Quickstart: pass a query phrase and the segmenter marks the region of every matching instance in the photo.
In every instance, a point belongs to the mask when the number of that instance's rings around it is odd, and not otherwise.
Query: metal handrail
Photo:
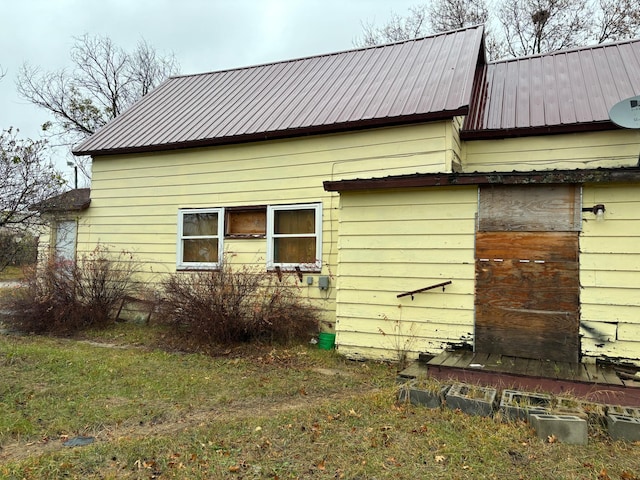
[[[412,291],[403,293],[397,295],[397,299],[406,296],[411,296],[412,301],[414,298],[414,294],[420,293],[440,287],[442,287],[443,291],[445,291],[445,286],[448,285],[452,284],[452,281],[448,281],[441,283],[430,286]]]

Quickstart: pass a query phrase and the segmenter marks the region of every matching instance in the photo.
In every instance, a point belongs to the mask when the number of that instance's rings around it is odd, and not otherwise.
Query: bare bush
[[[313,332],[317,331],[319,319],[316,309],[305,299],[299,295],[298,288],[284,277],[281,281],[274,273],[263,272],[247,267],[240,267],[234,270],[224,262],[219,270],[211,271],[185,272],[173,274],[162,283],[163,299],[160,318],[174,328],[175,333],[185,341],[182,345],[216,345],[240,342],[258,341],[288,342],[306,338]]]
[[[10,299],[8,307],[9,313],[9,324],[19,330],[27,332],[69,334],[83,329],[106,327],[114,321],[113,315],[125,296],[134,295],[138,285],[134,280],[137,263],[129,252],[122,252],[114,255],[110,253],[107,247],[99,245],[94,251],[81,257],[78,262],[50,260],[36,268],[27,271],[26,286],[21,292]]]

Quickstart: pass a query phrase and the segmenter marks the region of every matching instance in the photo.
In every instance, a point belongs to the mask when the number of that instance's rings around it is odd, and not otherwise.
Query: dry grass
[[[18,281],[24,279],[24,272],[23,267],[15,266],[8,266],[0,271],[0,281]]]
[[[455,410],[434,410],[396,403],[395,367],[377,363],[356,363],[308,346],[274,349],[265,345],[230,349],[222,356],[172,353],[152,348],[162,334],[144,336],[142,327],[130,333],[126,325],[98,338],[109,345],[38,337],[0,338],[0,372],[3,377],[0,418],[0,478],[17,479],[81,478],[86,479],[212,479],[227,478],[250,479],[322,478],[367,479],[465,478],[615,479],[632,480],[640,475],[640,445],[612,442],[600,428],[591,428],[588,447],[572,446],[538,440],[526,423],[468,416]],[[62,448],[62,440],[80,434],[94,436],[97,442],[86,447]]]

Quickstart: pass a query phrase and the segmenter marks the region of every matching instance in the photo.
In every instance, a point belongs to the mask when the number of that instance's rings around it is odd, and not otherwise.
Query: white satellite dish
[[[640,96],[634,96],[617,103],[609,111],[609,116],[612,122],[624,128],[636,129],[640,129]]]

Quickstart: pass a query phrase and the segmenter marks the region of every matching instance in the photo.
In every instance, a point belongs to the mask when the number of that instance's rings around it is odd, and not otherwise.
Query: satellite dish
[[[634,96],[617,103],[609,111],[609,116],[612,122],[624,128],[636,129],[640,129],[640,96]]]

